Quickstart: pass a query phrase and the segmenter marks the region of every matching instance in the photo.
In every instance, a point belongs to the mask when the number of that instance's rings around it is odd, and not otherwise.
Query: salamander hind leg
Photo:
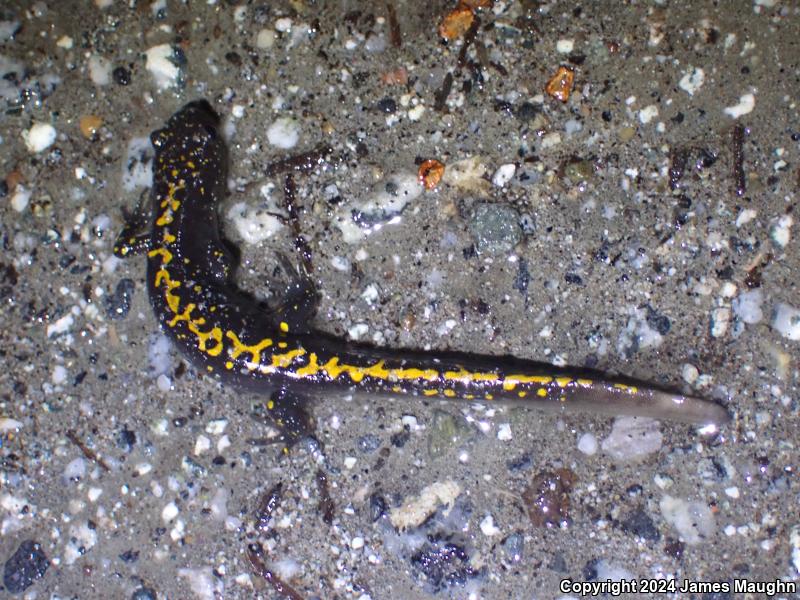
[[[314,434],[315,427],[312,419],[306,408],[308,401],[305,397],[284,387],[273,393],[267,403],[267,416],[281,432],[280,442],[284,444],[284,451],[288,452],[296,443],[306,439],[315,439]]]

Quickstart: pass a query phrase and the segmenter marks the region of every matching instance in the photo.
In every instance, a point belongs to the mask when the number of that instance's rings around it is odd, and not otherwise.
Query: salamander
[[[730,419],[725,408],[711,401],[597,376],[588,376],[517,358],[449,352],[428,352],[390,349],[349,342],[313,329],[311,325],[318,299],[311,280],[298,274],[278,307],[266,307],[236,285],[237,251],[223,236],[217,210],[227,191],[228,148],[220,133],[220,119],[208,102],[199,99],[184,106],[150,137],[155,150],[150,221],[141,232],[142,219],[128,221],[113,250],[119,258],[143,251],[147,253],[147,285],[151,304],[162,330],[196,369],[240,390],[271,395],[266,403],[269,413],[288,441],[313,433],[313,424],[306,410],[306,398],[317,391],[335,388],[376,393],[556,408],[576,408],[604,414],[641,415],[690,423],[722,425]]]

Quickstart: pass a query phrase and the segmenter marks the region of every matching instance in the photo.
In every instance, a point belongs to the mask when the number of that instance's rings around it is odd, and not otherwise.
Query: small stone
[[[503,165],[502,165],[497,169],[492,177],[492,183],[498,187],[504,187],[509,182],[516,172],[516,165],[512,163],[508,163]]]
[[[131,80],[131,74],[130,70],[121,66],[116,68],[112,72],[112,77],[118,85],[126,86],[130,84]]]
[[[491,254],[499,254],[511,251],[520,241],[522,237],[522,233],[519,223],[519,215],[516,210],[511,207],[497,204],[481,203],[476,206],[471,219],[467,225],[476,242],[477,250]]]
[[[732,301],[732,308],[735,315],[744,322],[748,324],[754,324],[760,322],[763,318],[763,312],[761,306],[763,302],[763,293],[761,289],[755,289],[749,291],[743,292]]]
[[[663,440],[658,421],[649,418],[624,416],[616,419],[612,428],[612,432],[601,444],[603,451],[616,460],[621,461],[635,460],[657,451],[661,448]]]
[[[374,434],[367,434],[359,438],[358,443],[359,450],[363,452],[368,454],[373,452],[377,450],[381,445],[381,438]]]
[[[79,121],[79,128],[84,138],[89,139],[95,136],[102,125],[103,121],[101,117],[97,115],[83,115]]]
[[[113,294],[105,296],[105,307],[107,316],[111,319],[117,320],[125,318],[129,312],[135,286],[133,280],[126,278],[122,278],[118,283]]]
[[[517,563],[521,561],[523,557],[524,545],[524,536],[520,533],[516,533],[507,537],[503,544],[504,551],[508,559],[512,562]]]
[[[55,141],[57,133],[54,127],[48,123],[34,123],[30,129],[22,132],[22,136],[27,149],[32,153],[39,153],[51,146]]]
[[[578,450],[584,454],[592,456],[598,452],[598,442],[596,436],[590,433],[583,433],[578,441]]]
[[[675,528],[685,543],[691,545],[695,545],[709,538],[716,530],[716,525],[714,515],[710,508],[704,502],[692,502],[666,495],[660,501],[659,505],[663,518]]]
[[[40,544],[32,540],[26,540],[21,543],[14,554],[7,560],[4,567],[3,584],[8,592],[15,594],[22,593],[37,580],[44,576],[50,564],[49,560],[43,551]]]
[[[621,526],[625,532],[649,541],[656,541],[660,539],[660,534],[653,521],[642,508],[638,508],[630,513],[622,519]]]
[[[800,310],[786,303],[780,303],[775,306],[773,314],[771,325],[782,336],[790,340],[796,341],[800,340]]]

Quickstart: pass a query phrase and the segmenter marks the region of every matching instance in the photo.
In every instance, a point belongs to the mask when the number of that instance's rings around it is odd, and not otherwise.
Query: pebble
[[[598,452],[598,442],[596,436],[591,433],[584,433],[579,438],[577,446],[578,450],[584,454],[592,456]]]
[[[616,419],[610,435],[602,441],[601,446],[604,451],[617,461],[627,461],[637,459],[658,451],[662,445],[663,439],[659,427],[659,422],[649,418],[624,416]]]
[[[38,579],[44,576],[50,564],[49,560],[38,542],[31,540],[25,540],[19,546],[15,552],[6,562],[4,567],[3,584],[8,592],[15,594],[22,593]]]
[[[299,142],[300,128],[299,123],[294,119],[287,117],[281,117],[274,121],[267,129],[267,139],[271,145],[284,150],[293,148]]]
[[[22,132],[22,137],[28,151],[32,153],[39,153],[51,146],[54,142],[57,135],[56,129],[50,123],[34,123],[31,128]]]
[[[660,534],[651,517],[640,507],[625,516],[621,521],[622,530],[635,536],[650,541],[656,541],[660,539]]]
[[[666,495],[660,501],[659,505],[663,518],[675,528],[685,543],[691,545],[695,545],[709,538],[716,530],[715,516],[705,502],[692,502]]]
[[[111,64],[109,60],[101,56],[95,54],[90,57],[88,62],[89,76],[92,82],[98,86],[107,86],[111,81]]]
[[[128,315],[132,298],[135,288],[135,284],[132,279],[124,278],[118,282],[113,294],[105,296],[105,307],[107,316],[113,320],[119,320],[123,319]]]
[[[774,308],[771,326],[782,336],[787,339],[795,341],[800,340],[800,310],[786,303],[778,303]]]
[[[735,119],[750,113],[752,112],[755,106],[755,98],[754,94],[745,94],[739,97],[739,102],[735,105],[724,108],[724,113]]]
[[[763,302],[763,293],[761,289],[756,289],[744,292],[732,301],[732,308],[735,315],[744,322],[748,324],[754,324],[760,322],[763,318],[763,312],[761,306]]]
[[[472,216],[468,224],[469,230],[475,240],[478,251],[493,254],[505,253],[511,251],[520,241],[522,237],[522,231],[519,225],[520,218],[518,212],[510,206],[486,203],[481,203],[474,208]]]
[[[112,72],[112,78],[118,85],[125,86],[129,85],[131,81],[131,74],[130,70],[121,66],[116,68]]]
[[[145,52],[146,58],[145,67],[151,74],[159,90],[165,90],[171,87],[177,88],[181,87],[183,72],[181,66],[185,59],[182,59],[182,53],[177,51],[171,44],[161,44],[150,48]]]
[[[509,182],[516,172],[516,165],[512,163],[506,163],[508,164],[501,165],[495,172],[492,177],[492,183],[498,187],[504,187]]]
[[[524,536],[520,533],[516,533],[507,537],[503,544],[504,551],[509,560],[516,563],[521,561],[523,557],[524,547]]]

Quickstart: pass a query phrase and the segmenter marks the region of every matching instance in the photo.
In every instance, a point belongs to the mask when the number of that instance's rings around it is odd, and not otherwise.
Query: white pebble
[[[770,237],[777,245],[784,249],[789,242],[791,235],[791,228],[793,224],[793,217],[787,214],[780,217],[776,221],[772,226],[770,230]]]
[[[757,215],[757,210],[750,208],[748,208],[741,211],[736,220],[736,227],[738,228],[753,220]]]
[[[726,495],[730,497],[730,498],[737,499],[739,498],[740,494],[738,487],[734,486],[725,489],[725,491]]]
[[[512,433],[510,423],[502,423],[498,426],[497,435],[497,439],[501,441],[510,441],[512,438]]]
[[[601,446],[604,451],[616,460],[623,461],[637,459],[657,451],[661,448],[663,440],[658,421],[649,418],[624,416],[617,418],[614,422],[611,434],[603,440]]]
[[[169,44],[162,44],[149,48],[146,52],[146,61],[145,65],[147,69],[152,75],[159,90],[163,90],[168,88],[177,84],[180,76],[180,70],[173,60],[175,55],[173,47]]]
[[[66,379],[68,374],[67,370],[64,366],[60,365],[56,365],[53,370],[51,375],[51,379],[53,384],[58,385],[62,384]]]
[[[639,111],[639,121],[643,124],[647,124],[654,118],[659,115],[658,106],[654,105],[649,105]]]
[[[741,293],[732,303],[732,308],[737,317],[747,324],[754,324],[760,322],[763,317],[763,312],[761,306],[763,302],[763,292],[759,289],[756,289]]]
[[[487,536],[492,536],[496,535],[500,533],[500,529],[495,526],[492,514],[487,516],[482,520],[480,524],[480,528],[483,534]]]
[[[73,46],[73,38],[65,35],[60,37],[57,42],[56,45],[61,48],[67,50],[71,49]]]
[[[574,40],[570,39],[559,39],[556,44],[556,49],[558,53],[564,54],[568,54],[572,52],[574,48]]]
[[[357,458],[350,456],[351,457],[346,457],[343,462],[344,465],[346,469],[350,470],[355,466],[357,462]]]
[[[177,506],[174,502],[170,502],[163,508],[162,513],[162,518],[165,523],[169,523],[179,514],[179,510]]]
[[[11,207],[17,212],[22,212],[27,208],[32,192],[24,187],[23,185],[17,185],[14,193],[11,199]]]
[[[205,428],[206,433],[213,435],[220,435],[224,432],[226,428],[228,423],[228,419],[221,418],[209,421]]]
[[[109,60],[101,56],[94,54],[89,59],[88,64],[89,76],[92,82],[98,86],[107,86],[111,81],[111,64]]]
[[[737,119],[742,116],[750,113],[754,109],[755,103],[755,99],[754,94],[745,94],[740,96],[738,104],[725,108],[723,112],[735,119]]]
[[[350,545],[353,550],[357,550],[363,548],[364,544],[364,538],[362,537],[357,536],[352,539]]]
[[[710,508],[703,502],[691,502],[665,495],[659,504],[663,518],[674,527],[685,542],[690,545],[695,545],[711,536],[715,532],[716,528],[714,515]]]
[[[38,153],[44,150],[54,143],[57,133],[54,127],[47,123],[34,123],[30,129],[22,132],[22,136],[25,144],[29,152]]]
[[[273,122],[267,129],[267,138],[270,144],[281,149],[289,149],[294,147],[299,140],[300,127],[296,121],[287,117],[282,117]]]
[[[690,71],[686,72],[679,82],[679,87],[685,91],[691,96],[695,94],[700,89],[704,83],[704,71],[700,68],[690,67]]]
[[[598,442],[596,436],[591,433],[584,433],[579,437],[577,448],[582,453],[590,456],[596,454],[598,450]]]
[[[198,456],[208,451],[211,447],[211,440],[207,436],[203,435],[199,435],[196,441],[194,448],[194,455]]]
[[[508,163],[500,166],[496,171],[492,177],[492,183],[498,187],[504,187],[514,175],[516,170],[516,165],[512,163]]]
[[[780,303],[775,306],[772,321],[772,327],[777,331],[785,338],[795,341],[800,340],[800,310],[786,303]]]
[[[685,363],[682,368],[682,378],[689,384],[693,384],[697,380],[699,376],[699,372],[697,368],[693,365],[689,363]]]
[[[285,18],[280,18],[276,20],[275,25],[275,30],[283,33],[291,31],[292,25],[292,19],[287,17],[283,17]]]

